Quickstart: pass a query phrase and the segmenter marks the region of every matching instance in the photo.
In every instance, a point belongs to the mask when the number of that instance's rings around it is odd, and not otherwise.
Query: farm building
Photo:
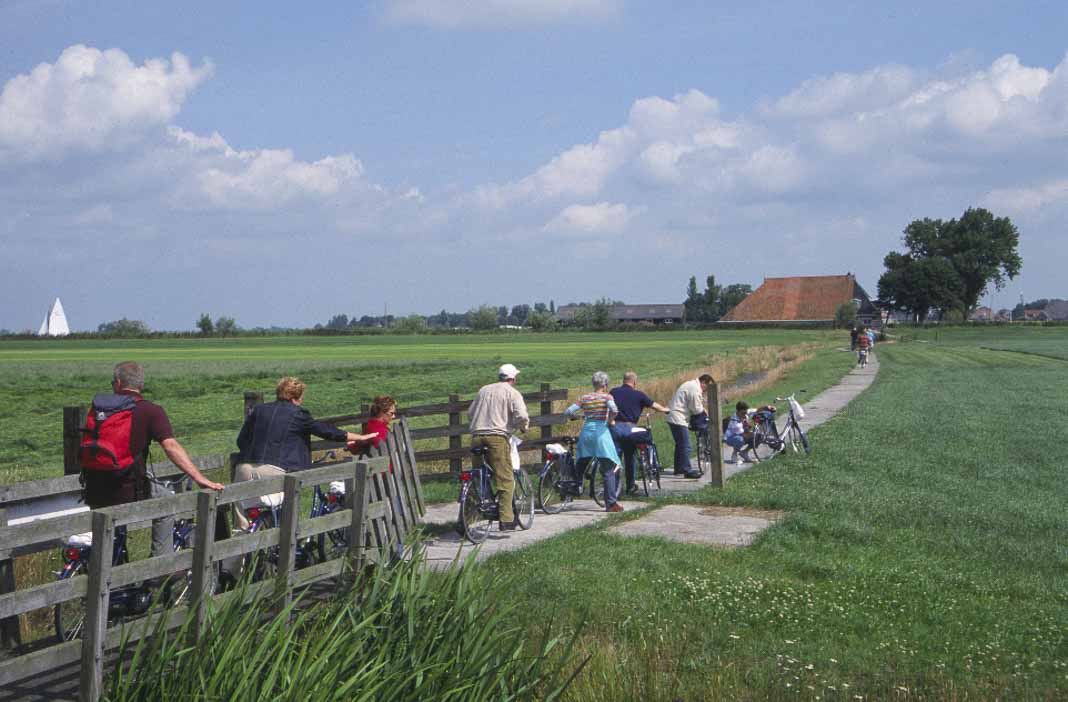
[[[685,306],[681,304],[642,304],[638,305],[616,305],[611,308],[610,314],[613,321],[661,324],[683,323],[685,316]],[[572,322],[582,306],[578,305],[562,305],[556,309],[556,318],[562,322]]]
[[[805,276],[778,278],[766,278],[761,286],[730,311],[721,319],[720,323],[833,323],[837,309],[843,304],[853,301],[858,305],[857,319],[861,324],[870,325],[880,318],[879,310],[874,306],[865,291],[851,274],[831,276]]]

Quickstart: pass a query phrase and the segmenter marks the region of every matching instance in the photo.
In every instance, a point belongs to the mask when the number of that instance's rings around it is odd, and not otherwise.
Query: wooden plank
[[[396,519],[393,506],[385,487],[385,478],[381,475],[375,475],[371,477],[372,489],[372,502],[378,502],[384,504],[386,512],[384,540],[379,540],[378,547],[384,547],[401,540],[401,535],[397,527]]]
[[[214,549],[214,560],[218,561],[251,553],[274,546],[279,545],[279,532],[275,529],[267,529],[257,532],[233,536],[225,541],[216,542]]]
[[[302,486],[328,483],[333,481],[342,480],[352,475],[356,461],[356,457],[351,457],[346,461],[322,467],[307,469],[291,473],[298,478]]]
[[[191,591],[191,606],[195,608],[194,620],[191,635],[193,645],[204,633],[207,622],[207,596],[212,593],[214,583],[213,550],[215,538],[215,522],[217,510],[217,496],[215,491],[200,491],[197,496],[197,506],[196,529],[194,546]]]
[[[390,503],[394,510],[394,516],[398,534],[398,541],[402,544],[413,526],[411,514],[411,508],[408,502],[400,481],[400,472],[396,471],[384,473],[385,486],[390,498]]]
[[[713,486],[723,488],[725,483],[722,459],[722,443],[721,439],[722,431],[721,417],[720,388],[718,382],[714,381],[708,385],[706,390],[710,427],[709,444],[711,453],[710,468],[710,481]]]
[[[293,474],[284,476],[284,500],[279,528],[280,533],[278,561],[278,571],[276,583],[276,595],[280,608],[289,605],[292,600],[291,580],[295,570],[297,527],[299,519],[300,499],[300,479]]]
[[[81,489],[78,475],[66,475],[61,477],[29,481],[5,485],[0,485],[0,505],[5,505],[9,503],[25,501],[41,497],[65,493],[80,493]]]
[[[353,478],[346,481],[346,494],[351,503],[351,516],[349,552],[349,557],[355,573],[363,566],[365,537],[367,524],[368,490],[368,464],[364,461],[358,461]]]
[[[313,565],[296,572],[292,579],[293,588],[297,588],[319,581],[337,577],[341,574],[344,564],[344,558],[335,558],[324,562]]]
[[[313,518],[302,519],[297,525],[297,540],[303,539],[329,531],[348,528],[353,520],[349,509],[342,509],[329,514]]]
[[[85,533],[91,529],[91,512],[82,512],[52,519],[48,519],[12,526],[0,527],[0,544],[4,544],[4,548],[0,553],[0,558],[7,558],[13,555],[36,552],[43,549],[33,548],[38,544],[47,544],[46,548],[52,547],[53,542],[64,539],[73,534]]]
[[[190,569],[193,564],[193,552],[188,549],[112,567],[110,576],[112,589],[129,585],[153,578],[166,577],[177,572]]]
[[[406,420],[402,420],[400,438],[403,444],[403,449],[407,456],[405,463],[408,469],[407,477],[413,486],[414,485],[418,511],[417,513],[420,518],[426,513],[426,505],[423,493],[416,459],[416,455],[410,433],[410,428]]]
[[[116,526],[127,525],[175,515],[181,512],[190,512],[196,509],[196,493],[183,493],[181,494],[147,499],[99,509],[93,512],[104,512],[112,516]]]
[[[87,579],[83,577],[76,577],[64,580],[59,580],[20,590],[0,596],[0,618],[4,618],[19,615],[35,610],[51,606],[57,603],[84,596],[87,591]]]
[[[88,589],[86,597],[86,614],[83,632],[80,683],[80,699],[84,702],[96,702],[101,698],[103,678],[103,658],[107,627],[107,619],[111,582],[111,568],[114,534],[114,518],[106,509],[92,513],[93,548],[91,552],[88,579]]]
[[[69,475],[79,475],[81,470],[80,459],[81,428],[83,427],[85,418],[85,408],[81,406],[68,406],[63,408],[63,433],[62,437],[64,458],[64,474]]]
[[[539,410],[541,417],[552,415],[552,402],[544,399],[539,406]],[[541,426],[540,434],[542,438],[546,438],[551,437],[552,433],[551,426],[547,424],[536,425],[532,421],[531,426]],[[547,394],[551,389],[551,386],[547,383],[542,383],[541,390]],[[532,420],[535,418],[531,417]]]
[[[18,617],[0,618],[0,647],[5,649],[19,646],[21,642],[20,624]],[[10,558],[0,559],[0,595],[12,593],[16,591],[16,585],[14,573],[14,561]],[[0,506],[0,527],[6,526],[6,516],[4,508]]]
[[[72,664],[80,659],[82,644],[80,639],[42,649],[7,660],[0,662],[0,690],[12,683],[48,672],[60,667]]]
[[[459,412],[453,412],[448,415],[449,444],[449,449],[456,449],[461,448],[461,439],[459,434],[455,433],[462,425],[461,420],[461,416]],[[459,472],[462,467],[462,461],[458,458],[450,459],[450,472]],[[449,399],[449,403],[457,403],[461,402],[459,394],[450,394]]]
[[[402,436],[399,432],[394,432],[397,438],[388,444],[391,457],[391,461],[394,468],[394,481],[397,486],[399,496],[406,509],[409,530],[417,523],[420,515],[417,497],[410,477],[412,472],[407,452],[403,450]]]
[[[218,504],[222,506],[241,501],[254,499],[266,495],[282,492],[284,487],[284,476],[272,476],[264,478],[230,484],[218,495]]]

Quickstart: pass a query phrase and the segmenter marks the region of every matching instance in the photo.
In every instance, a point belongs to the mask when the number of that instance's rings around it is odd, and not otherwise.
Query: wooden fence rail
[[[80,500],[77,452],[84,407],[69,407],[64,409],[64,466],[69,474],[62,477],[0,486],[0,595],[13,592],[15,583],[13,558],[57,547],[69,534],[89,532],[92,528],[92,517]],[[470,455],[461,437],[469,431],[464,416],[471,401],[453,393],[447,401],[398,408],[400,430],[391,432],[389,448],[394,465],[402,465],[409,474],[398,486],[412,514],[421,514],[424,508],[421,483],[417,475],[417,462],[448,461],[449,469],[455,472]],[[563,414],[552,412],[553,401],[567,401],[568,391],[541,384],[540,390],[523,394],[524,400],[538,408],[531,414],[531,426],[539,428],[539,437],[532,430],[518,449],[522,452],[538,450],[552,440],[552,426],[568,421]],[[230,454],[212,454],[191,459],[202,472],[223,469],[232,466]],[[346,456],[341,443],[317,441],[312,444],[315,461]],[[17,621],[0,616],[0,646],[7,647],[20,643]],[[365,409],[360,413],[321,418],[323,422],[342,427],[363,424],[369,417]],[[42,515],[61,515],[46,520],[47,526],[28,526],[24,532],[7,532],[3,530]],[[170,478],[181,473],[171,462],[165,461],[150,466],[157,477]],[[441,425],[411,428],[408,419],[441,416]],[[263,397],[262,393],[248,391],[243,396],[245,416]],[[417,448],[418,443],[439,442],[447,438],[448,448]],[[31,531],[40,537],[32,542],[14,538]],[[190,516],[197,507],[191,497],[183,506]],[[397,529],[382,523],[373,526],[376,530]],[[145,526],[143,520],[134,526]]]
[[[211,594],[215,564],[278,546],[277,576],[271,581],[259,583],[245,591],[253,597],[272,597],[281,604],[290,600],[294,589],[343,574],[347,562],[356,568],[384,557],[415,525],[424,510],[406,424],[390,436],[384,456],[354,459],[318,468],[231,485],[219,493],[203,491],[175,495],[12,526],[0,526],[0,541],[8,553],[27,552],[40,543],[52,544],[58,538],[91,530],[93,537],[88,575],[0,594],[0,620],[85,597],[85,624],[81,641],[66,642],[0,662],[0,686],[81,660],[80,687],[82,699],[94,701],[100,698],[105,652],[119,645],[122,626],[107,627],[110,593],[121,587],[187,570],[191,570],[191,605],[164,610],[126,624],[132,641],[153,632],[162,616],[166,628],[181,626],[192,606],[196,633],[209,625],[206,596]],[[112,544],[116,527],[147,524],[154,518],[175,516],[195,512],[197,529],[192,549],[113,566],[111,562]],[[213,524],[218,508],[277,492],[285,493],[279,527],[215,542]],[[337,529],[349,529],[348,555],[296,570],[297,542]],[[314,519],[301,515],[301,489],[338,480],[346,482],[346,508]],[[232,596],[233,592],[212,596],[217,602]]]

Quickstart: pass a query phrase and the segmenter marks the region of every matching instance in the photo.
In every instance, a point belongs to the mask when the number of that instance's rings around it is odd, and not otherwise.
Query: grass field
[[[787,511],[788,517],[745,550],[717,550],[653,538],[625,539],[605,533],[620,518],[488,560],[490,571],[516,574],[512,589],[500,596],[522,603],[531,624],[551,614],[563,629],[586,621],[580,654],[594,656],[569,695],[572,700],[826,699],[1064,699],[1068,694],[1068,511],[1068,483],[1062,474],[1068,459],[1068,365],[1060,360],[979,348],[999,339],[953,338],[937,342],[880,345],[881,372],[875,384],[840,416],[811,433],[816,452],[806,459],[778,459],[732,479],[724,491],[708,489],[687,500],[704,504],[743,505]],[[1041,442],[1026,440],[1036,420],[1043,428]]]
[[[843,336],[828,331],[739,331],[589,334],[341,337],[314,337],[109,341],[0,341],[0,483],[55,476],[62,473],[62,406],[88,403],[94,393],[108,391],[113,364],[123,360],[140,360],[146,367],[146,397],[162,404],[170,416],[178,438],[193,455],[231,451],[240,423],[244,390],[260,390],[270,397],[280,376],[297,375],[310,385],[305,404],[316,417],[351,412],[375,395],[387,392],[403,404],[443,400],[453,391],[470,398],[479,386],[494,379],[497,364],[510,361],[521,368],[520,389],[534,390],[544,381],[559,387],[584,387],[592,370],[606,369],[616,381],[624,369],[633,368],[644,377],[663,376],[706,365],[751,347],[789,347],[810,343],[827,347]]]
[[[1005,325],[994,328],[985,328],[981,326],[943,330],[933,328],[918,330],[905,330],[901,334],[932,343],[947,345],[965,345],[1027,353],[1063,359],[1068,359],[1068,326]]]

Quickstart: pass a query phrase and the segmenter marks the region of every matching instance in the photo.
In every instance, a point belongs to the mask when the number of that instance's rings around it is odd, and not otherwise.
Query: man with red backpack
[[[207,479],[193,463],[184,449],[174,437],[170,422],[163,408],[143,398],[144,370],[137,362],[128,361],[115,366],[112,383],[113,394],[103,394],[95,396],[83,431],[80,452],[85,501],[91,509],[122,504],[164,495],[163,489],[151,481],[147,473],[149,447],[152,440],[159,444],[170,461],[201,487],[221,491],[225,486]],[[172,518],[153,521],[152,554],[157,556],[171,551]]]

